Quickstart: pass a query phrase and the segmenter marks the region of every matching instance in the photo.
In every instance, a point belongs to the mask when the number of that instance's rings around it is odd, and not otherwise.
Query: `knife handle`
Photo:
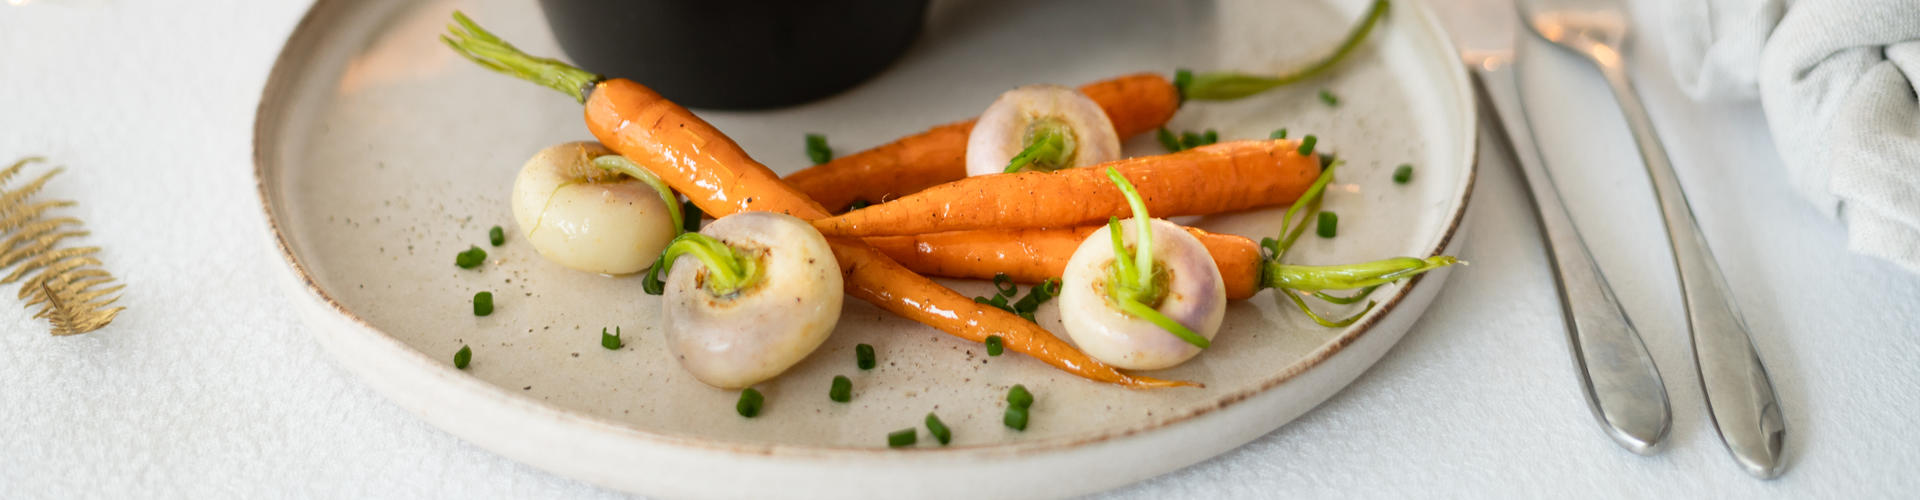
[[[1590,407],[1610,437],[1628,450],[1645,455],[1655,452],[1670,430],[1671,410],[1662,378],[1643,342],[1589,252],[1542,163],[1531,128],[1519,101],[1515,76],[1510,67],[1473,67],[1480,95],[1494,110],[1496,139],[1503,139],[1513,160],[1523,174],[1547,244],[1547,254],[1556,279],[1573,357]]]

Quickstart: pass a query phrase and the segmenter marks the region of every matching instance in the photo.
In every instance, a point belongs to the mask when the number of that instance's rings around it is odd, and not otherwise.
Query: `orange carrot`
[[[1315,153],[1301,154],[1299,144],[1288,140],[1252,140],[1221,143],[1171,154],[1120,160],[1090,167],[1046,172],[1023,172],[970,177],[934,187],[906,197],[832,217],[813,220],[815,227],[828,236],[882,236],[970,230],[1072,227],[1130,215],[1131,211],[1119,189],[1104,176],[1108,167],[1116,169],[1138,188],[1151,214],[1161,217],[1209,214],[1289,203],[1302,194],[1318,176],[1321,164]]]
[[[857,200],[876,203],[901,197],[937,185],[966,177],[965,150],[974,119],[944,125],[879,146],[796,172],[786,177],[788,183],[821,204],[837,212]],[[1165,126],[1180,105],[1179,93],[1172,83],[1160,75],[1140,73],[1082,85],[1079,90],[1101,106],[1111,121],[1118,136],[1124,139]]]
[[[706,212],[718,218],[744,211],[783,212],[806,220],[826,216],[825,209],[782,181],[769,169],[746,154],[734,141],[698,116],[639,83],[623,79],[606,79],[555,60],[527,56],[456,12],[452,36],[441,39],[477,64],[557,89],[582,101],[587,128],[603,145],[647,168]],[[829,240],[844,274],[847,292],[883,308],[957,336],[978,342],[992,335],[1000,336],[1008,347],[1084,378],[1138,388],[1189,386],[1198,384],[1127,375],[1082,353],[1036,325],[1012,313],[975,302],[906,269],[857,240]]]
[[[997,274],[1005,274],[1016,282],[1029,284],[1062,277],[1069,260],[1088,235],[1105,226],[1087,225],[1072,228],[962,231],[899,236],[865,237],[867,243],[913,271],[924,275],[954,278],[991,279]],[[1195,228],[1187,228],[1209,251],[1221,272],[1229,299],[1246,299],[1258,292],[1263,259],[1258,243],[1238,235],[1213,233]]]

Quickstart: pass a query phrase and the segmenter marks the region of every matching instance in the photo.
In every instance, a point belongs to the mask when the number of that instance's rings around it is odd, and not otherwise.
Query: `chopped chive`
[[[683,229],[687,232],[695,232],[699,231],[704,213],[696,204],[690,200],[683,203]]]
[[[456,353],[453,358],[454,365],[458,369],[465,370],[469,364],[472,356],[471,349],[467,346],[463,345]]]
[[[1031,407],[1035,399],[1033,395],[1022,385],[1016,383],[1009,391],[1006,399],[1010,406],[1024,409]]]
[[[1156,137],[1162,146],[1169,152],[1178,152],[1184,149],[1181,144],[1180,139],[1166,128],[1160,128],[1156,133]]]
[[[1202,136],[1205,145],[1211,145],[1218,142],[1218,133],[1212,129],[1207,129]]]
[[[850,379],[845,376],[835,376],[832,382],[829,394],[830,399],[837,402],[845,403],[850,401],[852,388]]]
[[[1318,96],[1320,101],[1329,106],[1338,106],[1339,102],[1338,98],[1328,90],[1323,89],[1319,91]]]
[[[1022,311],[1024,312],[1016,312],[1015,314],[1020,317],[1030,322],[1037,323],[1037,320],[1033,312]]]
[[[1411,180],[1413,173],[1413,166],[1410,164],[1402,164],[1397,167],[1392,176],[1393,182],[1397,184],[1406,184]]]
[[[1004,352],[1004,341],[1002,337],[998,335],[991,335],[986,338],[985,343],[988,355],[998,357]]]
[[[864,370],[870,370],[876,366],[876,358],[874,349],[871,345],[862,343],[856,346],[856,356],[859,369]]]
[[[1009,407],[1005,412],[1003,419],[1004,425],[1015,430],[1024,431],[1027,426],[1029,418],[1029,409],[1020,407]]]
[[[917,440],[917,429],[913,428],[907,428],[889,433],[887,437],[889,447],[894,448],[905,447],[914,445]]]
[[[1016,293],[1017,289],[1017,285],[1013,283],[1012,278],[1005,273],[996,273],[992,280],[995,287],[999,292],[999,295],[1006,296],[1010,296]]]
[[[485,251],[476,246],[471,246],[468,250],[458,253],[456,257],[456,265],[463,269],[470,269],[480,266],[485,259],[487,255]]]
[[[473,312],[475,316],[488,316],[494,311],[493,296],[490,291],[483,291],[475,294],[473,298]]]
[[[751,418],[757,416],[762,408],[764,402],[764,398],[761,393],[752,388],[746,388],[742,392],[740,397],[736,405],[736,410],[742,417]]]
[[[872,203],[862,199],[857,199],[850,203],[848,209],[849,211],[854,210],[865,208],[872,205]]]
[[[1337,232],[1338,217],[1336,213],[1323,211],[1319,213],[1317,221],[1316,234],[1323,238],[1334,238]]]
[[[950,429],[933,413],[930,412],[925,419],[925,423],[931,435],[943,446],[949,444],[952,438]]]
[[[492,246],[502,246],[505,240],[503,228],[497,225],[490,228],[489,233],[489,240]]]
[[[1199,134],[1189,131],[1180,134],[1180,142],[1183,150],[1200,146],[1203,138]]]
[[[1283,139],[1287,138],[1288,130],[1284,127],[1276,130],[1270,133],[1269,139]]]
[[[1309,155],[1313,154],[1317,139],[1315,135],[1309,134],[1303,137],[1298,152],[1301,155]]]
[[[1010,312],[1016,312],[1007,304],[1007,295],[995,295],[986,302],[989,305]]]
[[[603,328],[602,335],[601,344],[605,349],[612,350],[617,350],[624,346],[623,341],[620,335],[619,327],[615,327],[614,333],[609,334],[606,328]]]
[[[832,151],[828,144],[825,136],[821,134],[814,134],[810,133],[805,135],[805,145],[806,153],[811,161],[816,165],[829,162],[832,158]]]

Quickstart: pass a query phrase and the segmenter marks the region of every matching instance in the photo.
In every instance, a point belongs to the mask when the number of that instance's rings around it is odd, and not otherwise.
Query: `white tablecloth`
[[[1920,481],[1920,277],[1845,251],[1843,231],[1792,193],[1754,105],[1698,105],[1681,98],[1650,50],[1635,62],[1646,98],[1771,371],[1788,418],[1791,467],[1775,482],[1752,480],[1730,462],[1704,411],[1664,237],[1644,173],[1598,76],[1558,52],[1534,50],[1523,62],[1543,145],[1586,237],[1659,361],[1675,408],[1669,448],[1652,458],[1628,454],[1601,435],[1577,389],[1546,264],[1515,173],[1502,160],[1483,160],[1465,256],[1474,264],[1457,271],[1426,317],[1376,367],[1318,409],[1269,436],[1197,466],[1114,492],[1124,498],[1255,496],[1657,496],[1663,497],[1912,496]],[[110,329],[80,337],[54,338],[7,298],[0,306],[0,497],[171,496],[598,497],[614,494],[503,459],[426,425],[372,392],[323,354],[271,284],[279,258],[270,250],[250,174],[252,113],[270,64],[306,5],[303,1],[209,0],[192,1],[11,0],[0,4],[0,160],[41,153],[72,168],[48,188],[53,196],[77,199],[110,268],[128,284],[127,310]]]

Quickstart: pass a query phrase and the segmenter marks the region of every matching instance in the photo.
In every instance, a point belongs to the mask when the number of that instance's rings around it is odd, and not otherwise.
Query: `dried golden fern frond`
[[[97,247],[59,247],[63,241],[88,235],[80,219],[73,217],[47,217],[49,209],[72,206],[74,202],[62,200],[30,202],[49,180],[65,169],[53,168],[17,188],[5,189],[7,183],[19,174],[26,165],[45,161],[39,157],[26,157],[0,171],[0,237],[0,271],[13,266],[12,271],[0,280],[0,284],[21,283],[19,297],[27,308],[40,306],[33,317],[49,320],[54,335],[72,335],[94,331],[109,324],[124,307],[112,307],[124,285],[118,285],[94,255],[101,250]]]

